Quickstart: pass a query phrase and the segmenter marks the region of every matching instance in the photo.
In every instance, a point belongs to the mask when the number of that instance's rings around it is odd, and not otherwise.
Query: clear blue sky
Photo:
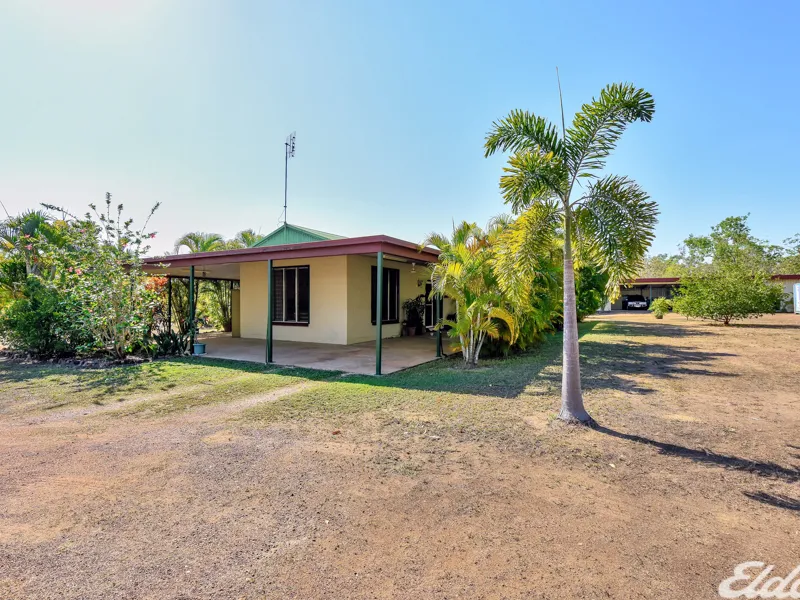
[[[483,222],[505,209],[497,189],[503,158],[483,159],[482,141],[493,120],[518,107],[558,119],[555,65],[560,68],[568,116],[609,82],[629,80],[653,93],[657,107],[654,122],[635,126],[624,136],[608,170],[634,178],[659,202],[662,212],[653,251],[670,253],[689,233],[702,233],[725,216],[750,213],[755,235],[778,242],[800,230],[800,203],[795,182],[800,121],[796,118],[800,86],[800,2],[634,2],[626,4],[547,2],[300,2],[36,0],[4,0],[0,14],[0,198],[12,213],[45,201],[80,210],[109,191],[138,218],[156,201],[163,202],[154,224],[159,233],[153,250],[164,251],[183,231],[200,230],[232,235],[245,227],[268,232],[278,224],[283,202],[283,138],[297,130],[297,155],[289,164],[289,222],[351,236],[384,233],[418,242],[429,230],[449,231],[452,219]]]

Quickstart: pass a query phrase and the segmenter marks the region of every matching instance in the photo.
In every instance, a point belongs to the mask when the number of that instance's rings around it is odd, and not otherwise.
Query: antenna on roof
[[[288,159],[295,156],[295,152],[296,132],[292,132],[286,139],[285,144],[285,183],[284,206],[284,224],[287,224],[287,209],[288,187]]]

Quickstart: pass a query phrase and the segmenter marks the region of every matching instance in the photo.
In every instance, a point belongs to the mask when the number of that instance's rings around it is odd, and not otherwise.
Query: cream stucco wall
[[[309,326],[273,325],[274,340],[343,344],[347,344],[347,261],[345,256],[276,261],[274,266],[309,266],[310,284],[310,321]],[[240,267],[240,290],[241,336],[246,338],[266,339],[267,302],[268,294],[266,262],[252,263],[242,263]]]
[[[371,266],[377,266],[377,257],[353,255],[347,257],[347,343],[350,344],[374,340],[376,336],[376,326],[371,323]],[[424,284],[418,287],[418,281],[426,276],[418,264],[415,274],[411,272],[411,264],[399,262],[384,259],[384,267],[400,269],[400,306],[406,300],[425,293]],[[396,337],[400,335],[402,324],[383,324],[382,329],[382,338]],[[400,323],[406,317],[400,307],[399,316]]]
[[[297,266],[308,265],[310,270],[310,326],[273,325],[274,340],[340,344],[349,344],[375,340],[375,327],[371,322],[371,266],[378,264],[376,258],[361,256],[341,256],[322,258],[276,261],[275,266]],[[243,338],[266,339],[267,296],[267,262],[256,262],[240,264],[239,329]],[[426,276],[419,265],[413,274],[409,264],[384,259],[384,267],[400,269],[400,303],[424,293],[424,284],[420,287],[418,281]],[[385,324],[382,328],[382,338],[399,337],[401,328],[399,324]],[[400,322],[405,317],[400,308]]]

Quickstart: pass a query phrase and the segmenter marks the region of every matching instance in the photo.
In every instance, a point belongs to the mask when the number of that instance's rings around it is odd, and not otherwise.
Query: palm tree
[[[504,297],[499,292],[492,268],[492,243],[505,224],[501,219],[489,225],[486,232],[473,223],[462,222],[459,226],[455,226],[451,237],[441,234],[431,233],[420,246],[433,245],[440,249],[439,261],[431,266],[432,292],[454,298],[456,305],[456,320],[443,319],[438,326],[449,326],[448,334],[459,339],[463,357],[467,368],[476,366],[484,342],[487,337],[497,338],[500,334],[499,322],[506,325],[512,345],[516,337],[517,324],[511,312],[504,307]]]
[[[197,232],[192,232],[186,234],[177,240],[175,244],[175,252],[178,253],[182,247],[186,247],[190,253],[208,252],[225,249],[225,243],[224,239],[221,235],[213,233]]]
[[[17,256],[24,262],[26,274],[39,274],[38,253],[36,247],[36,242],[41,240],[58,245],[64,244],[65,240],[62,230],[48,212],[29,210],[0,222],[0,250],[3,254]]]
[[[501,250],[500,263],[522,266],[545,248],[552,247],[554,238],[563,237],[563,276],[564,313],[562,401],[559,418],[569,422],[594,423],[584,406],[581,387],[575,291],[575,264],[593,263],[609,276],[607,291],[610,296],[618,293],[619,282],[635,276],[652,239],[658,213],[657,206],[635,182],[625,177],[598,174],[628,124],[638,121],[650,122],[655,110],[654,100],[649,93],[630,84],[612,84],[603,89],[599,97],[582,106],[567,130],[562,112],[562,131],[544,118],[522,110],[515,110],[494,124],[484,143],[487,157],[498,151],[511,153],[499,186],[505,200],[520,217],[508,234],[510,241]],[[501,285],[513,285],[509,269],[499,269]]]
[[[233,240],[242,246],[240,247],[247,248],[252,247],[263,237],[258,234],[252,229],[248,229],[238,232]]]

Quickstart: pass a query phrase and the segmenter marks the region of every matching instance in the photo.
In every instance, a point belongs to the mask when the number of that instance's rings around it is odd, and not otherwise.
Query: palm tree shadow
[[[779,508],[782,508],[787,510],[800,512],[800,500],[794,499],[788,496],[777,494],[769,494],[765,492],[750,492],[746,491],[742,493],[747,497],[753,500]]]
[[[661,454],[674,457],[685,458],[702,464],[719,466],[729,470],[748,472],[760,476],[781,479],[790,483],[800,482],[800,468],[794,467],[785,467],[774,462],[756,461],[734,456],[717,453],[706,449],[695,449],[659,441],[639,435],[625,433],[597,424],[594,429],[599,432],[616,438],[651,446],[657,448]]]

